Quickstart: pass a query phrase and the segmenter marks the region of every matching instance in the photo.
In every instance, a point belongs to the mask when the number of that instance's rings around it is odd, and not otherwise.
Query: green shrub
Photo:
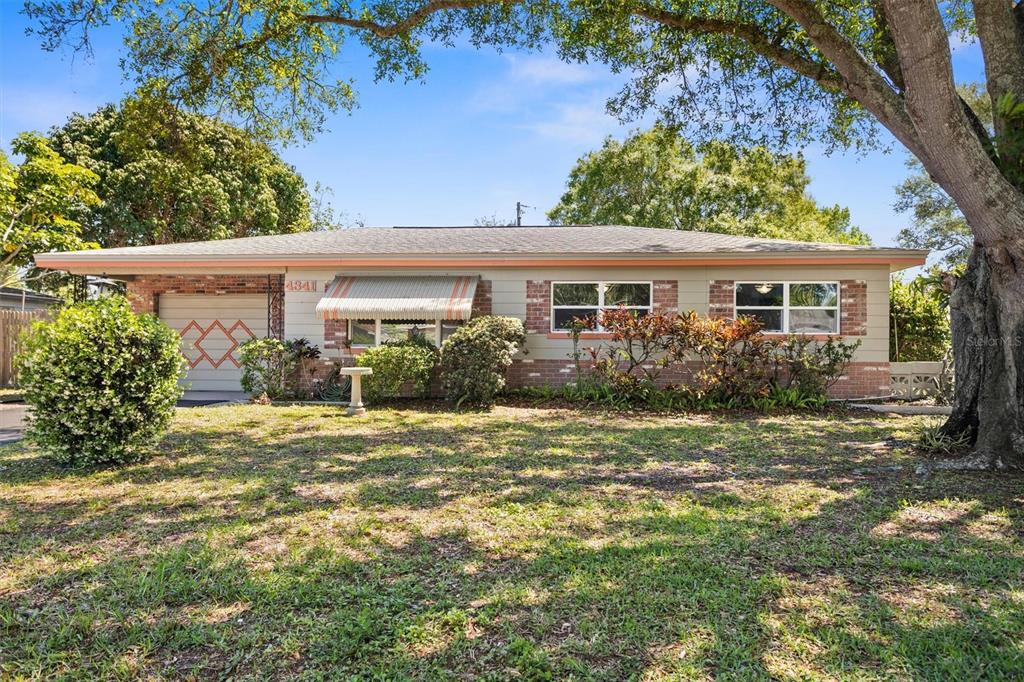
[[[505,376],[514,356],[525,342],[525,330],[522,320],[510,317],[486,316],[472,320],[452,333],[444,343],[441,350],[441,370],[442,384],[446,397],[460,405],[466,403],[481,405],[491,405],[505,384]]]
[[[77,466],[104,463],[122,463],[136,460],[166,430],[182,390],[178,382],[184,367],[177,333],[152,315],[135,315],[125,297],[110,296],[64,308],[52,321],[36,322],[22,339],[22,351],[16,359],[23,396],[32,409],[29,415],[28,437],[62,464]]]
[[[367,349],[357,358],[356,365],[373,368],[373,373],[364,379],[367,399],[371,401],[399,396],[404,388],[411,385],[413,393],[418,396],[426,396],[429,392],[432,374],[438,360],[438,351],[430,341],[421,336],[415,336],[408,339],[389,341],[377,347]]]
[[[820,341],[804,336],[776,337],[762,334],[760,322],[749,316],[731,320],[700,316],[692,312],[671,317],[656,313],[639,318],[627,310],[606,311],[601,324],[612,336],[607,346],[587,350],[591,360],[589,375],[582,375],[583,352],[579,347],[580,333],[573,333],[573,359],[577,368],[577,381],[563,392],[566,400],[621,408],[644,407],[658,410],[755,408],[760,410],[821,407],[827,403],[827,390],[844,373],[859,344],[832,338]],[[660,369],[674,366],[682,368],[692,377],[690,383],[662,390],[654,383]]]
[[[291,368],[290,356],[286,344],[278,339],[269,338],[253,338],[243,343],[239,348],[240,361],[242,368],[241,387],[248,393],[258,396],[265,394],[269,399],[276,399],[285,395],[285,379]]]
[[[777,369],[775,382],[779,387],[787,389],[796,389],[800,395],[809,398],[827,398],[828,389],[844,374],[861,342],[847,343],[832,337],[822,341],[817,341],[805,336],[792,335],[778,343],[775,359]]]
[[[890,284],[890,335],[889,339],[890,360],[898,362],[913,361],[942,361],[951,343],[949,315],[946,305],[948,296],[925,278],[919,277],[907,284],[895,279]]]

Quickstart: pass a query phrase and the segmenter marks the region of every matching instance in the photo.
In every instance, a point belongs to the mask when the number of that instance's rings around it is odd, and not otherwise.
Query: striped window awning
[[[327,287],[326,292],[316,306],[317,316],[323,319],[377,319],[434,320],[468,320],[471,315],[473,299],[479,278],[475,276],[445,277],[412,276],[408,277],[343,277],[335,278]]]

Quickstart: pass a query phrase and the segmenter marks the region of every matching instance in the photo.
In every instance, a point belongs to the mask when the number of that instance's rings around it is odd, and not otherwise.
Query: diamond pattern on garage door
[[[196,320],[190,320],[183,328],[180,333],[183,342],[182,351],[188,362],[190,369],[194,369],[204,362],[214,368],[218,368],[225,362],[229,362],[236,368],[240,367],[240,363],[237,357],[237,350],[240,345],[255,335],[242,320],[236,320],[228,327],[220,320],[215,320],[204,329]],[[219,336],[228,342],[228,348],[218,357],[212,357],[202,343],[207,340],[216,340]]]

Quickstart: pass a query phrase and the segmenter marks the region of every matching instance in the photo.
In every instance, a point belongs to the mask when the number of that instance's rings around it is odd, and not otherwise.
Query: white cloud
[[[593,65],[565,62],[555,57],[547,55],[509,55],[507,58],[509,62],[508,78],[521,84],[544,85],[579,85],[606,78],[608,74],[606,70]]]
[[[565,143],[592,146],[600,144],[607,135],[621,131],[623,127],[616,118],[608,114],[605,109],[605,98],[597,96],[592,96],[584,101],[562,102],[553,104],[549,108],[551,116],[523,124],[523,128],[543,137]]]
[[[552,55],[530,55],[512,54],[504,56],[506,67],[499,75],[477,89],[469,98],[469,106],[473,111],[495,113],[516,113],[529,110],[539,101],[543,101],[553,96],[562,97],[581,87],[604,81],[611,83],[611,76],[605,67],[585,64],[567,63]],[[614,92],[609,85],[609,93]]]

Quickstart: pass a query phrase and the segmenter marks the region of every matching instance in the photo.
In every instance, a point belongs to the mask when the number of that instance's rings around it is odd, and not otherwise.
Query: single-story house
[[[514,386],[564,383],[573,377],[567,323],[575,317],[622,304],[640,311],[694,311],[712,316],[757,315],[768,333],[838,336],[862,341],[846,376],[833,388],[837,396],[854,397],[888,394],[890,381],[888,351],[888,290],[890,273],[924,263],[927,252],[907,249],[802,242],[624,226],[369,228],[37,255],[37,266],[125,280],[137,310],[155,314],[179,331],[189,363],[188,380],[194,390],[239,390],[238,344],[253,336],[304,337],[321,348],[327,361],[349,361],[363,349],[416,329],[432,335],[438,344],[469,317],[490,314],[514,316],[524,320],[529,336],[508,380]]]
[[[37,311],[46,310],[63,302],[62,298],[15,287],[0,287],[0,309],[5,310],[30,311]]]

